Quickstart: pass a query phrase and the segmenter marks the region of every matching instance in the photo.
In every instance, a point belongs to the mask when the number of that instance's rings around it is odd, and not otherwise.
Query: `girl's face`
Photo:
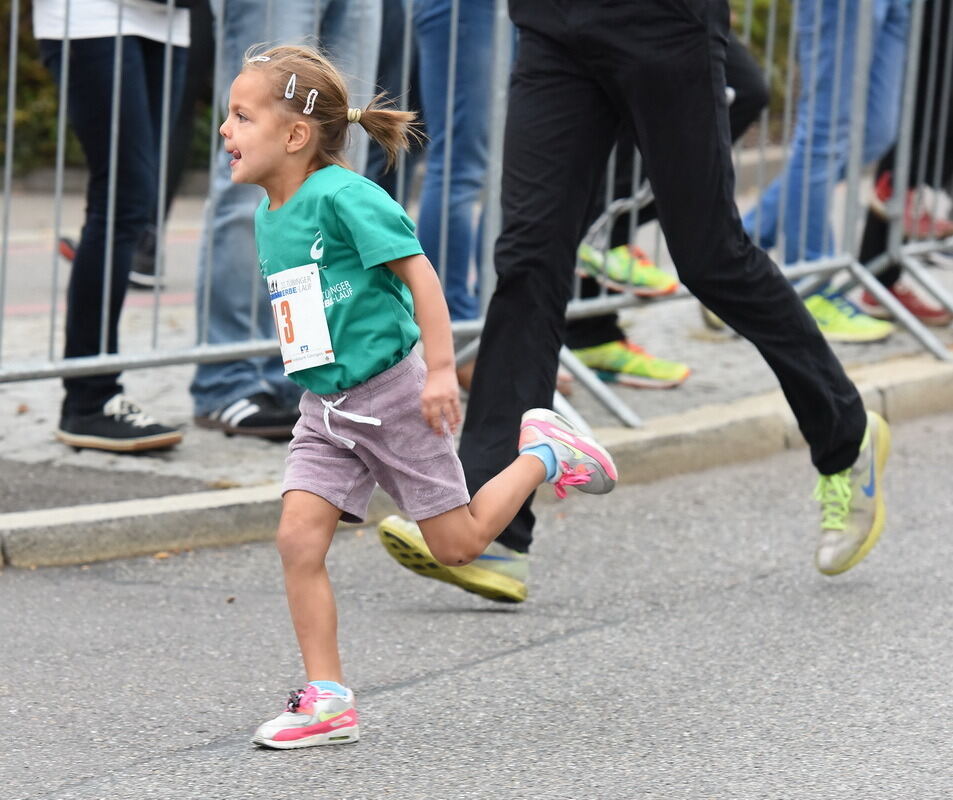
[[[239,74],[233,82],[230,90],[228,115],[218,131],[224,138],[224,147],[232,157],[230,163],[232,182],[257,184],[266,187],[278,177],[286,157],[286,136],[289,123],[276,109],[269,91],[270,87],[264,74],[256,70],[248,70]]]

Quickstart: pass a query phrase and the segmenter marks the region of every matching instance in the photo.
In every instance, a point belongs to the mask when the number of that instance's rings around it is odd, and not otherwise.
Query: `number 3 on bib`
[[[280,300],[280,306],[273,304],[272,309],[275,316],[275,320],[276,328],[283,343],[293,344],[294,340],[294,329],[291,317],[291,306],[289,301],[285,300]],[[283,321],[279,322],[278,313],[280,313]]]
[[[267,280],[276,329],[278,334],[285,374],[334,362],[335,358],[328,328],[318,270],[314,263],[284,270],[269,276]]]

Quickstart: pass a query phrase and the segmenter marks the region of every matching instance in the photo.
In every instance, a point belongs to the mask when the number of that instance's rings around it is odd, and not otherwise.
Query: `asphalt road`
[[[953,601],[951,458],[953,414],[898,426],[887,480],[889,523],[882,542],[862,565],[838,579],[823,578],[810,566],[816,511],[810,496],[814,478],[803,450],[764,461],[620,489],[611,498],[579,497],[542,508],[530,600],[521,607],[500,607],[402,571],[381,550],[372,531],[343,533],[332,548],[331,570],[337,588],[345,664],[362,713],[362,741],[356,745],[279,753],[257,749],[248,742],[255,725],[279,711],[286,691],[302,681],[273,548],[259,545],[67,568],[0,572],[0,708],[6,732],[0,754],[0,798],[22,800],[158,798],[576,798],[948,798],[952,792],[949,610]]]

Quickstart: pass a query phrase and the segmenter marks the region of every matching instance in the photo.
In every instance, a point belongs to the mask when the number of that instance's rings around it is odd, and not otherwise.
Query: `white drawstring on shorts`
[[[324,424],[329,435],[345,444],[350,449],[354,449],[356,442],[346,437],[337,434],[332,431],[330,425],[330,416],[332,413],[354,422],[377,426],[381,426],[381,420],[377,418],[355,414],[336,407],[347,398],[346,393],[333,403],[322,398],[321,401],[324,406]]]

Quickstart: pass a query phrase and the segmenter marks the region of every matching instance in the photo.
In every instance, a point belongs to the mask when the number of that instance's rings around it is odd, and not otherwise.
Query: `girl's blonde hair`
[[[254,70],[266,74],[272,86],[276,105],[285,113],[309,123],[317,130],[315,156],[321,165],[336,164],[347,167],[344,152],[348,143],[348,127],[351,122],[359,123],[385,151],[389,168],[394,165],[400,151],[408,149],[411,139],[418,142],[422,139],[416,112],[396,110],[383,93],[379,94],[363,109],[349,109],[347,90],[343,77],[331,62],[315,48],[307,45],[282,45],[265,49],[262,45],[256,45],[246,50],[242,71]]]

